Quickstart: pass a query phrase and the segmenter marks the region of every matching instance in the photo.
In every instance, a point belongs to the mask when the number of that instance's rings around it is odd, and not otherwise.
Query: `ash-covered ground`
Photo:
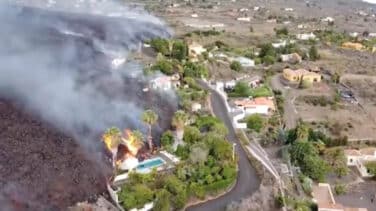
[[[47,10],[39,6],[35,8],[0,4],[0,101],[0,210],[63,210],[68,206],[87,199],[104,192],[106,179],[111,175],[110,165],[105,155],[101,135],[106,128],[113,126],[124,128],[138,129],[144,131],[145,127],[139,119],[144,109],[154,109],[159,115],[159,123],[154,129],[154,136],[157,143],[159,134],[168,127],[171,117],[177,106],[177,102],[174,93],[163,93],[155,91],[143,92],[149,79],[143,76],[141,66],[131,61],[124,61],[132,49],[136,49],[142,41],[159,36],[170,36],[164,24],[154,17],[139,10],[135,10],[125,7],[120,16],[86,13],[84,8],[71,14],[65,6],[63,10]],[[100,8],[90,5],[90,9],[99,12]],[[113,6],[119,7],[123,5],[109,4],[107,11]]]

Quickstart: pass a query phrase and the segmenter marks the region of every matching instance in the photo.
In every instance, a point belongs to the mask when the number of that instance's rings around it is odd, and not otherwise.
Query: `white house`
[[[349,36],[355,38],[359,36],[359,33],[357,32],[351,32],[350,31]]]
[[[251,18],[249,17],[239,17],[235,20],[239,21],[248,22],[252,21],[251,20]]]
[[[316,35],[311,32],[312,33],[308,33],[298,34],[296,35],[297,39],[302,40],[307,40],[316,39]]]
[[[259,98],[250,99],[246,99],[238,100],[234,101],[235,106],[234,111],[242,111],[247,115],[258,114],[262,114],[267,115],[271,111],[275,111],[275,107],[274,102],[272,97],[257,97]]]
[[[345,150],[345,155],[347,159],[347,165],[349,166],[353,166],[357,168],[362,177],[370,177],[374,175],[369,174],[369,172],[365,166],[367,162],[376,161],[376,148],[374,147],[367,147],[369,148],[364,148],[359,150],[351,149],[349,149]]]
[[[320,20],[323,22],[326,22],[331,23],[329,22],[334,22],[334,18],[330,17],[326,17]]]
[[[274,48],[278,48],[285,47],[287,45],[287,41],[285,40],[283,41],[281,41],[276,43],[272,43],[272,45]]]
[[[230,59],[233,61],[236,61],[240,63],[242,67],[254,67],[255,65],[255,61],[251,59],[244,57],[238,57]]]
[[[293,63],[293,64],[302,62],[302,58],[299,54],[295,53],[291,53],[293,54],[282,54],[280,57],[282,62],[286,62]]]
[[[175,75],[171,76],[160,76],[151,80],[150,82],[150,86],[152,89],[165,90],[163,91],[169,90],[173,88],[177,88],[180,86],[179,77],[178,75]]]
[[[292,8],[284,8],[284,11],[291,12],[295,10]]]
[[[198,18],[198,14],[195,13],[190,15],[192,16],[190,17],[194,18]]]

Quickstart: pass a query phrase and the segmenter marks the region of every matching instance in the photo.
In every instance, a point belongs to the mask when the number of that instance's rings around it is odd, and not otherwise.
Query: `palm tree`
[[[188,119],[188,117],[186,113],[182,110],[178,110],[174,115],[172,121],[172,125],[176,128],[177,136],[177,137],[179,141],[183,139],[184,129],[186,123]]]
[[[133,138],[132,142],[131,144],[138,149],[139,149],[144,145],[144,141],[143,141],[144,139],[143,134],[138,130],[134,130],[133,132],[132,130]]]
[[[152,110],[146,110],[142,115],[142,120],[146,125],[147,123],[149,131],[148,134],[148,144],[151,151],[153,147],[152,137],[151,133],[152,125],[153,125],[157,122],[158,118],[158,115]]]
[[[121,141],[121,133],[120,129],[119,129],[115,127],[110,127],[112,128],[107,129],[105,133],[103,135],[103,140],[105,143],[108,149],[111,150],[117,148]]]

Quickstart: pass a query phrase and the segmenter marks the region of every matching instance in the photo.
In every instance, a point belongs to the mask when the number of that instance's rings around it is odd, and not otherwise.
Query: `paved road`
[[[239,169],[236,186],[228,193],[223,196],[205,203],[190,207],[186,210],[191,211],[220,211],[225,209],[227,205],[234,201],[238,201],[253,194],[254,192],[258,190],[260,183],[260,179],[259,179],[253,166],[251,166],[249,162],[246,154],[237,138],[222,97],[215,91],[211,89],[204,83],[199,83],[211,92],[211,102],[213,109],[214,113],[225,123],[229,130],[228,140],[231,142],[236,143],[236,152],[239,157],[238,166],[239,164]]]

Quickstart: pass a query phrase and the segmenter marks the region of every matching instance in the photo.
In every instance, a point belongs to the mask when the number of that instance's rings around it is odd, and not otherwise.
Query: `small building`
[[[255,65],[255,61],[251,59],[244,57],[237,57],[230,60],[235,61],[236,61],[240,63],[242,67],[254,67]]]
[[[239,17],[235,20],[245,22],[250,22],[251,20],[251,18],[249,17]]]
[[[162,76],[155,78],[154,79],[150,81],[150,86],[152,89],[165,90],[163,91],[169,90],[174,88],[178,88],[180,85],[179,76],[180,75],[176,74],[172,76]]]
[[[336,202],[333,195],[330,184],[324,183],[318,183],[318,185],[314,185],[312,189],[312,191],[313,201],[317,204],[318,210],[319,211],[368,211],[368,209],[366,208],[357,208],[347,207],[337,203]]]
[[[272,46],[275,48],[279,48],[284,47],[288,44],[288,41],[284,40],[279,42],[273,43],[272,42]]]
[[[312,33],[308,33],[298,34],[296,36],[298,40],[302,40],[306,41],[309,40],[316,39],[316,35],[311,32]]]
[[[188,53],[190,58],[194,60],[197,60],[199,55],[200,56],[203,53],[207,51],[203,46],[197,43],[193,42],[192,43],[188,45]]]
[[[371,49],[372,53],[376,53],[376,45],[374,47],[373,45],[372,51]]]
[[[316,82],[321,82],[321,80],[322,76],[320,74],[313,72],[311,72],[305,69],[301,69],[293,70],[288,68],[283,70],[283,75],[284,79],[288,80],[289,82],[298,83],[302,81],[306,81],[311,83]]]
[[[331,23],[334,22],[334,18],[330,17],[326,17],[320,20],[323,22]]]
[[[284,8],[284,11],[289,12],[291,12],[295,10],[292,8]]]
[[[353,166],[357,168],[362,177],[370,177],[375,176],[370,174],[368,170],[365,166],[367,162],[370,162],[375,161],[376,163],[376,148],[374,147],[367,147],[369,148],[365,148],[358,150],[353,149],[349,149],[345,150],[345,155],[347,159],[347,165],[349,166]]]
[[[349,35],[350,37],[355,38],[359,36],[359,33],[357,32],[350,32]]]
[[[297,29],[307,29],[308,27],[308,26],[303,24],[299,24],[297,27],[299,28]]]
[[[342,47],[345,48],[350,49],[359,50],[359,51],[364,49],[365,47],[360,43],[350,42],[346,42],[342,44]]]
[[[302,61],[302,57],[297,53],[294,53],[290,54],[284,54],[280,56],[282,57],[280,57],[282,62],[287,62],[292,64],[301,63]]]
[[[191,111],[193,112],[197,112],[201,110],[202,109],[202,105],[200,103],[194,102],[193,104],[192,102]]]
[[[198,18],[198,14],[195,13],[190,15],[192,16],[190,17],[194,18]]]
[[[257,97],[259,98],[250,99],[246,99],[238,100],[234,101],[236,108],[234,109],[243,111],[246,115],[257,114],[262,114],[266,115],[276,110],[275,105],[273,99],[273,97]]]
[[[246,12],[250,10],[247,8],[241,8],[240,7],[239,12]]]

